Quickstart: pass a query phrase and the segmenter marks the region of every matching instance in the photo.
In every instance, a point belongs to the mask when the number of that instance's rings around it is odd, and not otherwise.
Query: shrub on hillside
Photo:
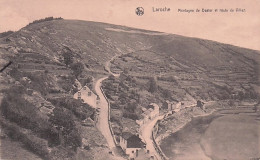
[[[73,85],[75,81],[75,77],[71,75],[67,76],[69,77],[64,77],[58,81],[58,83],[61,87],[63,89],[67,92],[68,92],[72,91],[70,90],[73,89]]]
[[[75,116],[81,120],[83,120],[89,117],[93,114],[94,110],[95,109],[91,108],[88,104],[83,103],[79,100],[78,100],[71,98],[65,97],[67,98],[63,98],[49,99],[49,101],[55,106],[61,108],[65,108],[71,111]]]
[[[61,133],[59,139],[60,137],[61,144],[71,148],[74,150],[76,150],[76,148],[81,146],[81,138],[79,133],[76,127],[75,120],[74,116],[73,116],[72,112],[64,108],[62,108],[56,107],[53,111],[54,114],[50,117],[50,121]]]
[[[63,54],[62,54],[65,65],[68,66],[73,63],[73,56],[72,52],[69,48],[65,48],[64,50],[63,48]]]
[[[80,76],[83,71],[84,67],[85,66],[81,63],[80,62],[76,63],[71,64],[71,66],[70,66],[73,72],[76,77],[77,78],[78,78],[79,74]]]
[[[138,118],[138,117],[135,113],[131,113],[127,111],[124,111],[123,113],[123,117],[128,118],[133,120],[137,120]]]
[[[152,93],[157,92],[158,88],[158,86],[155,78],[153,76],[151,79],[150,77],[149,83],[149,87],[148,91]]]

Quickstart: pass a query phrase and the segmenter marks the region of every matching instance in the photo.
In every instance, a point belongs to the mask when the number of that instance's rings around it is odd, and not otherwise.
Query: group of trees
[[[152,93],[153,93],[157,92],[158,88],[157,81],[155,78],[156,77],[151,77],[149,81],[149,86],[148,91]]]
[[[135,120],[138,119],[139,115],[136,111],[140,97],[139,93],[135,90],[136,84],[136,79],[128,75],[127,76],[127,71],[124,71],[125,76],[124,76],[119,79],[114,78],[116,77],[110,76],[103,84],[103,88],[107,97],[114,102],[111,103],[111,108],[115,109],[119,109],[124,112],[123,113],[123,117]],[[118,97],[115,101],[114,97]]]
[[[56,107],[53,111],[54,114],[50,117],[50,122],[55,126],[59,133],[59,143],[64,146],[69,147],[76,151],[77,147],[80,147],[82,143],[80,134],[77,128],[76,127],[75,120],[72,112],[64,108]]]
[[[75,62],[74,64],[74,59],[72,50],[68,47],[65,46],[63,49],[63,53],[62,54],[64,62],[67,67],[71,67],[70,68],[73,72],[76,78],[78,79],[78,78],[82,73],[84,69],[84,65],[80,62]]]
[[[64,19],[60,17],[57,18],[51,17],[47,17],[43,19],[36,20],[28,24],[29,25],[30,25],[43,22],[48,21],[56,20],[60,20]]]

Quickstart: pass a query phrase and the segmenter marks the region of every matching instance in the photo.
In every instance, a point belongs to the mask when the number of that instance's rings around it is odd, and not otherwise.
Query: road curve
[[[100,101],[98,105],[97,103],[97,108],[100,108],[99,114],[99,118],[97,126],[98,128],[101,132],[107,141],[108,145],[111,150],[116,147],[116,146],[113,140],[113,136],[110,131],[109,127],[108,118],[108,111],[109,113],[108,103],[105,98],[101,90],[102,81],[108,78],[109,77],[103,77],[97,81],[95,86],[95,90],[100,99]]]
[[[146,149],[149,150],[151,155],[155,155],[159,160],[161,159],[160,156],[156,150],[153,144],[152,136],[152,132],[154,127],[158,120],[164,119],[162,118],[165,116],[158,116],[154,118],[154,119],[147,122],[140,128],[141,137],[143,138],[146,143]]]
[[[125,160],[124,158],[117,154],[117,150],[113,135],[110,129],[109,122],[109,118],[110,114],[109,109],[109,103],[106,98],[101,88],[102,84],[103,81],[109,77],[107,76],[106,75],[105,77],[98,79],[96,83],[95,84],[95,90],[100,99],[98,105],[97,103],[97,108],[99,108],[99,114],[98,118],[97,127],[102,134],[105,138],[108,144],[109,149],[111,150],[114,156],[114,159],[119,160]],[[105,64],[105,67],[109,74],[113,75],[113,76],[117,77],[121,74],[116,74],[110,71],[110,62],[116,57],[115,55],[112,59]]]

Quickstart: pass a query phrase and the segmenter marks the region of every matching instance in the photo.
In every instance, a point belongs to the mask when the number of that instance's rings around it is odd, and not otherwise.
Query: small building
[[[148,108],[150,109],[147,109],[151,111],[150,115],[150,119],[152,119],[159,115],[159,111],[160,107],[156,104],[154,103],[152,103],[148,105]]]
[[[171,102],[167,100],[163,103],[162,107],[164,107],[162,108],[169,110],[167,111],[171,111],[175,109],[175,107],[174,102]]]
[[[180,102],[176,103],[177,102],[171,102],[167,100],[163,103],[163,108],[169,110],[167,111],[171,111],[178,112],[182,107],[183,109],[185,105],[184,102]]]
[[[150,120],[156,117],[157,116],[159,116],[159,106],[157,104],[153,103],[149,104],[146,108],[143,107],[141,108],[142,112],[141,116],[142,118],[138,120],[136,120],[136,123],[141,126],[142,125],[149,121]]]
[[[145,145],[146,146],[144,142],[139,138],[140,137],[129,132],[123,132],[121,136],[120,137],[120,146],[125,153],[125,155],[126,153],[129,157],[134,158],[138,157],[138,154],[140,150],[145,149]]]

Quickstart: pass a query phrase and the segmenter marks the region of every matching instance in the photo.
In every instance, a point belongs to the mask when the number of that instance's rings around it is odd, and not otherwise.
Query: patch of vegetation
[[[64,47],[62,51],[64,52],[62,54],[65,65],[68,66],[73,63],[73,56],[74,58],[73,53],[69,47]]]
[[[140,103],[140,96],[138,92],[134,88],[136,85],[133,80],[130,77],[124,80],[125,81],[120,81],[112,76],[110,76],[107,81],[106,80],[103,84],[103,88],[105,92],[107,97],[112,101],[111,104],[111,108],[116,109],[123,111],[123,115],[125,118],[129,118],[135,120],[140,118],[140,113],[138,113],[138,108],[141,106],[137,105]]]
[[[27,92],[25,88],[22,86],[15,86],[11,88],[7,90],[6,89],[6,94],[2,101],[1,105],[1,109],[3,116],[7,119],[11,121],[16,123],[25,128],[34,130],[35,132],[40,131],[46,130],[49,126],[49,124],[46,120],[42,119],[38,116],[36,115],[39,115],[38,110],[34,105],[23,98],[23,95]]]
[[[40,155],[40,156],[44,157],[49,155],[47,148],[52,147],[62,146],[69,149],[76,151],[77,147],[81,147],[81,136],[76,124],[77,121],[80,121],[92,116],[94,113],[94,109],[87,105],[77,100],[71,98],[67,98],[49,99],[55,107],[52,114],[48,120],[42,117],[38,109],[30,102],[23,98],[23,95],[27,94],[27,89],[23,86],[15,86],[5,91],[6,95],[3,99],[0,107],[2,115],[14,125],[6,125],[7,131],[9,136],[14,139],[22,141],[27,147],[35,153]],[[28,136],[21,131],[21,128],[27,129],[33,132]]]
[[[57,98],[55,99],[47,99],[55,106],[61,108],[65,108],[71,111],[78,119],[83,120],[89,117],[94,113],[94,109],[87,104],[85,103],[83,103],[79,100],[74,99],[70,98]]]
[[[77,78],[82,74],[84,67],[84,65],[82,63],[78,62],[79,63],[75,63],[71,64],[70,68],[71,68],[76,78]]]
[[[28,27],[30,25],[39,23],[48,21],[57,20],[63,20],[63,18],[59,17],[57,18],[51,17],[47,17],[43,19],[36,20],[28,24]]]
[[[81,137],[79,131],[76,127],[75,120],[73,113],[65,108],[62,108],[56,107],[53,112],[54,114],[50,117],[50,121],[55,127],[58,130],[59,134],[59,139],[60,143],[66,147],[68,147],[76,151],[77,147],[80,147],[82,142],[81,141]]]
[[[61,88],[65,90],[66,93],[67,91],[67,93],[74,89],[73,86],[73,85],[75,81],[75,76],[71,75],[65,77],[61,77],[58,81],[58,83],[61,87]],[[75,90],[74,92],[76,92]]]

